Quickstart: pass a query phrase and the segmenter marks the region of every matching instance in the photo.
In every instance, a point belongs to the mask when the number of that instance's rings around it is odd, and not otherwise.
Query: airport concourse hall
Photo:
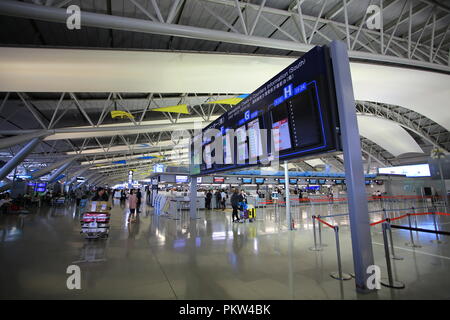
[[[280,317],[282,312],[294,312],[310,303],[368,303],[383,301],[450,300],[450,2],[442,0],[0,0],[0,300],[128,300],[146,300],[150,309],[165,309],[167,318]]]

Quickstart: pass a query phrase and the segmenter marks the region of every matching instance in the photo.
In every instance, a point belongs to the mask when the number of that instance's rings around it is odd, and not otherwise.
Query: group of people
[[[212,202],[214,196],[215,199],[215,209],[220,209],[224,211],[226,207],[226,201],[229,197],[227,190],[221,189],[222,190],[216,189],[213,194],[213,190],[207,190],[206,193],[205,206],[207,210],[211,210]],[[240,208],[241,210],[241,205],[247,201],[247,196],[244,190],[239,191],[238,187],[231,190],[231,196],[230,200],[233,211],[232,212],[232,218],[233,222],[240,222],[239,212]]]
[[[215,209],[222,209],[222,211],[224,211],[226,207],[226,200],[228,197],[228,195],[226,191],[222,189],[222,190],[217,189],[214,193],[214,196],[211,190],[208,190],[206,193],[205,205],[206,209],[211,210],[211,206],[213,197],[215,198]]]

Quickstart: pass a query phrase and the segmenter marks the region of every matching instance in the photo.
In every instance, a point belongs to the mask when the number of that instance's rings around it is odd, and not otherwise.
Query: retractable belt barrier
[[[388,268],[388,278],[382,280],[381,282],[384,286],[397,289],[401,289],[406,288],[404,284],[394,278],[390,259],[399,260],[403,260],[403,257],[398,256],[395,254],[392,233],[392,228],[396,229],[409,230],[410,232],[410,243],[405,244],[414,247],[422,247],[414,241],[412,231],[421,232],[432,233],[436,234],[436,240],[431,241],[435,243],[444,243],[439,239],[439,235],[444,235],[449,236],[450,232],[437,229],[436,216],[450,216],[450,213],[440,212],[427,212],[417,213],[414,211],[418,208],[411,207],[413,208],[401,209],[404,210],[412,210],[413,212],[404,214],[400,216],[392,218],[387,218],[371,223],[370,226],[375,226],[382,223],[383,238],[385,251],[387,270]],[[352,278],[351,274],[344,273],[342,270],[339,237],[339,228],[337,225],[333,225],[324,220],[326,218],[349,215],[348,214],[338,214],[325,216],[315,215],[312,216],[313,223],[314,245],[310,250],[315,251],[322,251],[323,247],[321,233],[321,223],[335,231],[337,257],[338,271],[330,273],[330,276],[338,280],[348,280]],[[417,219],[415,222],[416,226],[412,228],[411,217],[422,216],[426,215],[433,215],[435,230],[430,230],[417,227]],[[409,226],[392,225],[391,222],[403,219],[408,217]],[[318,227],[319,233],[319,245],[317,245],[316,232],[316,219],[319,223]],[[374,212],[385,212],[389,210],[384,210],[371,211]]]

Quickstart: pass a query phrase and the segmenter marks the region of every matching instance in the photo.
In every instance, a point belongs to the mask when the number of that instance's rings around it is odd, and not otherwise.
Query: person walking
[[[243,201],[242,196],[239,192],[238,189],[234,189],[233,193],[230,199],[233,211],[232,214],[232,221],[234,222],[238,222],[240,221],[239,217],[238,212],[239,203]]]
[[[142,199],[142,194],[140,189],[137,189],[136,198],[137,196],[137,207],[136,209],[138,214],[140,212],[140,208],[142,201],[141,203]]]
[[[226,207],[226,199],[227,195],[223,189],[221,192],[221,199],[222,211],[224,211]]]
[[[135,222],[136,220],[136,213],[137,201],[137,197],[134,191],[134,189],[131,189],[130,192],[128,199],[129,206],[130,212],[128,219],[128,222]]]

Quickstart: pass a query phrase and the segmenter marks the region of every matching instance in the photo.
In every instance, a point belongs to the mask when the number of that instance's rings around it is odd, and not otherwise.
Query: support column
[[[75,182],[76,178],[88,170],[91,166],[87,166],[87,167],[81,169],[75,172],[68,182],[68,184],[73,184],[71,183]]]
[[[55,163],[40,170],[31,173],[32,178],[30,179],[34,180],[39,178],[49,173],[55,169],[59,168],[65,164],[74,160],[79,157],[77,155],[76,157],[72,157],[64,159]]]
[[[369,266],[374,265],[374,261],[368,211],[368,204],[365,189],[365,179],[362,158],[360,137],[356,113],[356,106],[354,96],[347,49],[344,43],[340,41],[333,41],[330,46],[331,50],[331,55],[339,114],[341,135],[342,142],[343,146],[345,173],[348,192],[348,202],[354,267],[356,288],[360,292],[369,292],[367,285],[367,279],[369,275],[366,270]]]
[[[1,168],[0,169],[0,181],[4,178],[27,157],[36,147],[41,141],[41,138],[37,137],[35,138],[34,138],[29,142],[10,160]]]
[[[289,184],[288,165],[288,161],[284,161],[284,165],[285,185],[285,198],[286,204],[285,202],[286,214],[286,218],[289,230],[292,230],[292,220],[290,206],[290,201]]]
[[[368,174],[370,173],[370,169],[372,162],[372,156],[370,155],[368,155],[368,161],[366,173]]]
[[[190,206],[190,218],[193,219],[197,219],[197,178],[195,177],[191,177],[190,186],[190,199],[191,197]]]
[[[56,182],[55,180],[70,166],[73,164],[73,159],[60,166],[54,173],[50,174],[52,175],[48,178],[48,181],[49,183]]]
[[[74,189],[74,190],[77,189],[87,182],[90,178],[96,175],[96,173],[94,172],[89,174],[85,177],[85,181],[82,182],[77,185]]]

